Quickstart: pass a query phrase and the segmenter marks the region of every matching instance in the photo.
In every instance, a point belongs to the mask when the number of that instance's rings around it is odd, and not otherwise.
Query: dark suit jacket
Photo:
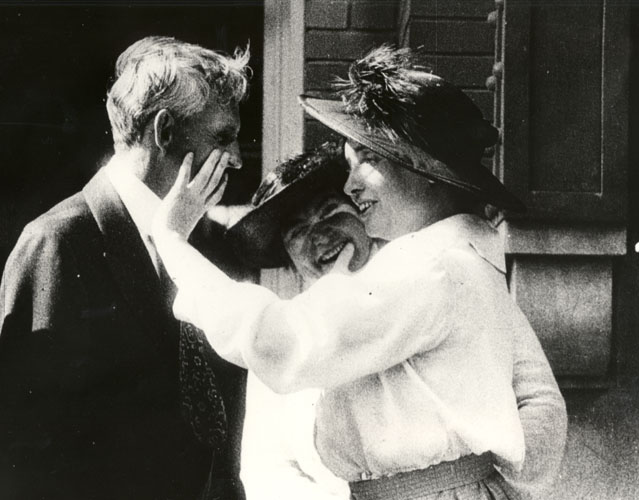
[[[178,349],[179,325],[165,306],[152,262],[130,217],[102,170],[79,192],[26,226],[6,265],[0,292],[0,496],[3,500],[41,498],[79,499],[191,500],[199,498],[211,474],[214,484],[220,477],[234,481],[238,478],[229,472],[227,456],[214,456],[210,449],[198,442],[182,415],[179,404]],[[225,493],[223,498],[234,498],[234,494]],[[227,386],[225,396],[232,398]]]

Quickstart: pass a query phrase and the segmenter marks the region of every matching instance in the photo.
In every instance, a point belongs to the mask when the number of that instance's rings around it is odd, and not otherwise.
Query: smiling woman
[[[311,196],[308,204],[296,214],[296,220],[284,222],[282,226],[282,236],[285,248],[296,270],[306,278],[310,276],[316,279],[330,271],[340,254],[350,242],[354,248],[353,256],[349,263],[349,270],[358,271],[367,262],[370,252],[371,244],[355,208],[341,190],[333,189],[329,191]]]
[[[520,497],[504,479],[521,471],[525,452],[524,434],[514,394],[515,337],[534,338],[534,332],[508,292],[504,252],[499,234],[489,221],[467,208],[486,201],[503,208],[522,209],[521,203],[480,163],[484,148],[497,141],[497,133],[465,94],[448,82],[425,71],[418,52],[379,47],[351,66],[342,101],[302,98],[302,104],[315,118],[377,155],[347,145],[351,169],[346,189],[366,212],[366,226],[377,227],[379,237],[393,238],[356,273],[349,272],[354,245],[309,243],[306,261],[319,266],[337,256],[333,270],[293,299],[283,300],[263,287],[233,281],[201,257],[169,223],[181,209],[179,198],[188,188],[177,182],[159,211],[154,237],[159,252],[179,290],[173,309],[177,316],[201,327],[218,353],[231,362],[248,368],[275,392],[287,393],[313,387],[325,389],[316,410],[315,444],[323,462],[334,474],[348,481],[354,499],[425,498],[507,499]],[[565,435],[565,410],[546,360],[540,355],[542,370],[557,404],[560,430],[555,441],[561,449]],[[267,228],[276,226],[264,215],[247,235],[266,251],[273,244]],[[314,217],[309,228],[320,228],[335,215],[327,210],[329,218]],[[273,186],[263,206],[276,206]],[[306,163],[298,171],[306,180],[313,178]],[[279,203],[293,192],[284,185]],[[356,211],[344,210],[339,217],[356,216]]]
[[[298,263],[290,261],[286,246],[297,246],[310,234],[315,235],[308,240],[313,242],[304,253],[307,257],[306,264],[313,268],[334,260],[333,247],[329,248],[322,243],[325,239],[321,233],[338,231],[341,224],[355,224],[363,235],[363,226],[356,216],[358,211],[343,192],[343,185],[347,175],[341,144],[326,143],[315,150],[295,157],[279,165],[269,174],[253,197],[251,211],[229,230],[228,237],[237,252],[247,264],[261,268],[269,268]],[[368,256],[366,245],[355,241],[356,247],[351,269],[360,268]],[[314,210],[302,210],[311,202]]]
[[[432,181],[426,177],[415,174],[405,169],[397,169],[388,159],[353,141],[349,141],[345,143],[344,153],[350,167],[350,173],[344,189],[359,209],[361,218],[366,224],[367,231],[370,236],[390,241],[400,235],[415,231],[430,224],[433,217],[432,210],[434,204],[439,202],[439,197],[433,194]],[[431,200],[428,204],[423,203],[426,196]]]

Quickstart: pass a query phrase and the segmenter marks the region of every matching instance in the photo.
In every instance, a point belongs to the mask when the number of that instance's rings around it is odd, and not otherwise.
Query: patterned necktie
[[[180,401],[183,417],[189,423],[194,434],[200,442],[212,448],[218,453],[226,442],[227,426],[226,413],[223,400],[217,385],[214,367],[216,355],[206,339],[204,333],[193,325],[185,322],[180,322],[179,353],[179,367]],[[177,291],[162,262],[158,260],[158,270],[165,302],[171,315],[172,305]]]
[[[180,368],[181,406],[184,417],[189,422],[194,433],[199,441],[219,451],[226,441],[227,425],[225,406],[216,382],[216,378],[213,367],[214,352],[206,340],[203,332],[189,323],[181,322],[180,327]]]

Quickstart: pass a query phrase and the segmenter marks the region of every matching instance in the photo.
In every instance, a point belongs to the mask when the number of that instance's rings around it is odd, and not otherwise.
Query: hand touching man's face
[[[330,190],[318,194],[310,198],[308,203],[291,216],[283,226],[282,234],[284,246],[294,266],[306,282],[314,281],[330,271],[349,242],[354,246],[354,252],[348,267],[350,271],[357,271],[368,261],[371,249],[371,240],[367,235],[355,208],[344,194],[336,190]]]
[[[228,164],[227,168],[239,169],[242,165],[238,140],[238,135],[240,127],[240,119],[238,105],[233,103],[223,105],[212,99],[210,103],[199,113],[188,119],[180,133],[179,141],[183,153],[194,152],[193,171],[193,176],[198,172],[213,150],[218,149],[229,154]]]
[[[188,154],[192,154],[191,163],[191,177],[196,175],[215,151],[226,154],[228,160],[224,163],[223,184],[225,188],[229,169],[240,169],[242,165],[238,140],[240,125],[240,118],[238,105],[232,102],[226,104],[220,103],[213,97],[203,110],[177,122],[168,110],[162,110],[157,114],[154,124],[155,143],[161,147],[160,161],[156,159],[156,167],[151,173],[153,178],[149,183],[155,187],[154,192],[163,199],[175,182],[181,165]]]

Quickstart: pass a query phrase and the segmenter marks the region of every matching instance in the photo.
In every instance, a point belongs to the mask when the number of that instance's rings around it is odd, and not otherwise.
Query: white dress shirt
[[[104,168],[108,178],[123,203],[135,225],[151,258],[156,271],[159,275],[160,260],[151,237],[151,229],[154,215],[161,202],[160,198],[154,193],[139,179],[131,171],[130,166],[118,161],[114,156]]]
[[[233,281],[185,243],[175,238],[159,249],[180,290],[174,308],[177,316],[202,328],[216,351],[230,361],[249,368],[267,385],[278,392],[291,392],[310,387],[325,388],[317,410],[316,445],[324,464],[336,475],[348,481],[377,477],[420,468],[472,453],[492,452],[498,461],[518,471],[524,458],[524,440],[513,389],[513,331],[531,327],[508,293],[503,250],[500,236],[483,218],[462,213],[387,243],[357,275],[328,275],[292,300],[282,300],[261,286]]]

